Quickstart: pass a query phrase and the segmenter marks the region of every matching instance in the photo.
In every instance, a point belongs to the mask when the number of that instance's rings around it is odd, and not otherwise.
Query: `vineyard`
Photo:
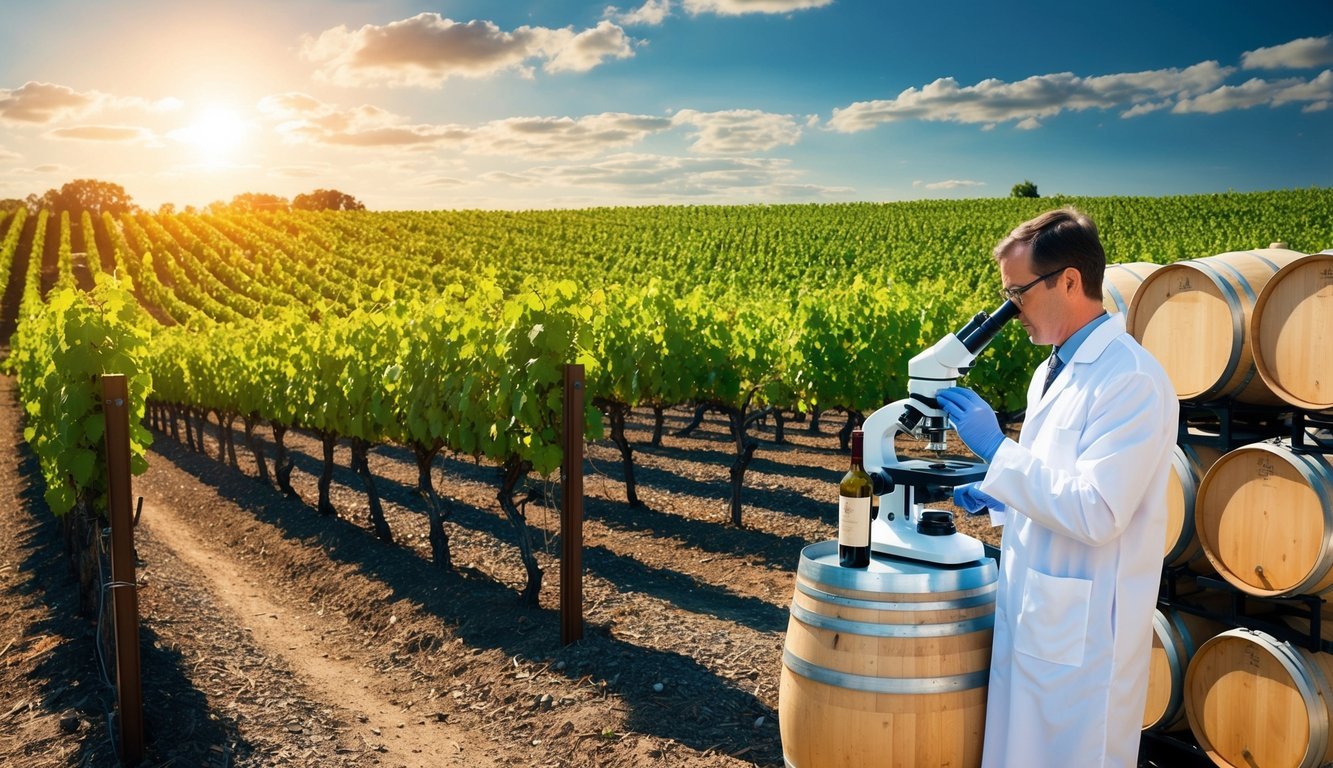
[[[1311,253],[1333,246],[1333,189],[1170,198],[1017,199],[811,206],[627,208],[528,212],[248,212],[92,214],[20,209],[0,217],[0,326],[23,414],[22,435],[40,467],[27,498],[57,514],[96,515],[104,502],[101,407],[90,382],[98,372],[121,372],[130,377],[136,491],[163,515],[197,527],[314,606],[339,615],[348,651],[439,719],[483,731],[503,764],[781,764],[776,725],[777,672],[793,567],[801,546],[833,535],[834,490],[850,428],[873,409],[904,394],[906,359],[1000,300],[990,249],[1013,225],[1055,205],[1074,204],[1097,220],[1111,262],[1168,262],[1282,243]],[[561,367],[572,361],[586,366],[588,403],[581,426],[589,447],[589,641],[561,652],[551,615],[557,599],[544,577],[557,567],[558,515],[552,511],[561,452]],[[1017,419],[1030,371],[1044,355],[1014,326],[994,342],[964,382]],[[265,747],[232,712],[216,734],[238,764],[266,764]],[[312,739],[307,764],[365,764],[377,754],[325,751]],[[181,688],[222,695],[186,678]]]

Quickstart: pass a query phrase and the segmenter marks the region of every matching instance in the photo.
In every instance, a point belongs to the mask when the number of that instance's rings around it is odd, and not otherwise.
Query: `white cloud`
[[[471,130],[466,149],[472,152],[493,155],[513,155],[544,158],[591,156],[638,143],[649,135],[670,128],[673,121],[668,118],[620,113],[603,113],[576,118],[564,117],[519,117],[487,122]]]
[[[653,26],[660,25],[670,13],[670,0],[647,0],[641,7],[622,13],[616,6],[607,6],[603,14],[604,18],[626,25],[642,25]]]
[[[66,86],[52,83],[29,81],[19,88],[10,90],[0,89],[0,122],[15,124],[50,124],[69,119],[85,117],[97,113],[127,111],[152,114],[176,111],[184,106],[180,99],[169,97],[153,100],[140,97],[118,97],[97,91],[77,91]]]
[[[258,107],[261,113],[278,122],[277,129],[289,142],[368,148],[394,147],[407,148],[446,145],[475,154],[543,158],[587,157],[636,144],[651,134],[669,129],[673,124],[670,118],[620,113],[606,113],[577,117],[516,117],[492,121],[473,126],[453,124],[439,125],[407,123],[406,118],[369,105],[348,109],[341,109],[302,93],[289,93],[264,97]]]
[[[1135,105],[1121,113],[1121,118],[1131,118],[1168,108],[1172,106],[1172,102],[1168,100],[1154,102],[1143,102]]]
[[[499,171],[494,171],[481,174],[479,178],[483,181],[490,183],[501,183],[524,187],[530,187],[538,185],[538,180],[532,176]]]
[[[863,131],[882,123],[913,119],[987,125],[1015,121],[1023,128],[1034,127],[1035,121],[1055,116],[1066,110],[1107,109],[1134,105],[1167,97],[1195,95],[1215,88],[1234,70],[1209,61],[1183,69],[1167,69],[1081,78],[1069,72],[1035,76],[1016,82],[988,79],[971,86],[962,87],[952,78],[941,78],[921,88],[911,87],[900,93],[895,99],[860,102],[835,110],[828,125],[841,133]]]
[[[1305,112],[1323,111],[1333,103],[1333,70],[1326,70],[1312,79],[1291,78],[1276,80],[1254,78],[1235,86],[1224,81],[1237,70],[1209,60],[1183,69],[1177,68],[1085,77],[1066,72],[1036,76],[1013,82],[989,78],[971,86],[960,86],[953,78],[941,78],[921,88],[909,87],[893,99],[857,102],[835,110],[827,125],[832,130],[849,133],[867,130],[883,123],[909,120],[942,121],[981,125],[983,131],[1008,122],[1021,131],[1039,128],[1043,122],[1064,112],[1094,109],[1119,109],[1121,118],[1131,118],[1165,110],[1175,114],[1198,113],[1214,114],[1230,110],[1300,104]],[[1284,45],[1247,52],[1243,57],[1245,68],[1306,66],[1333,61],[1333,36],[1300,39]]]
[[[1256,49],[1242,54],[1242,67],[1246,69],[1308,69],[1333,64],[1333,34],[1322,37],[1312,37],[1297,39],[1281,45]]]
[[[595,27],[576,34],[570,29],[550,30],[545,32],[542,48],[549,60],[543,68],[549,72],[586,72],[599,65],[607,58],[627,58],[633,56],[631,41],[622,28],[608,21],[602,21]]]
[[[912,187],[923,188],[930,190],[949,190],[985,186],[985,182],[973,180],[966,180],[951,179],[935,182],[926,182],[919,180],[912,181]]]
[[[0,162],[4,162],[18,160],[22,159],[22,155],[6,149],[0,146]]]
[[[469,128],[450,125],[410,124],[403,117],[371,105],[341,109],[302,93],[287,93],[267,96],[260,100],[257,107],[261,114],[278,122],[276,129],[288,142],[367,148],[409,148],[435,145],[450,141],[459,141],[469,135]]]
[[[159,113],[174,112],[183,109],[185,105],[182,100],[174,97],[166,97],[155,100],[151,100],[140,97],[122,97],[120,98],[107,98],[104,102],[105,107],[110,108],[127,109],[150,113]]]
[[[62,85],[30,81],[19,88],[12,90],[0,89],[0,120],[8,122],[18,122],[46,124],[68,117],[78,116],[92,109],[104,96],[95,91],[79,92]]]
[[[83,125],[58,128],[48,131],[46,135],[53,138],[116,143],[136,142],[141,143],[155,143],[156,139],[152,131],[141,127],[118,125]]]
[[[62,164],[44,164],[29,168],[17,168],[7,171],[7,175],[27,176],[61,174],[67,174],[71,171],[70,167]]]
[[[421,186],[454,188],[468,186],[471,182],[452,177],[436,176],[424,180],[420,182]]]
[[[1253,78],[1238,86],[1223,86],[1191,98],[1180,100],[1172,109],[1173,113],[1200,113],[1213,114],[1238,109],[1247,109],[1257,106],[1277,107],[1294,103],[1306,103],[1306,111],[1322,111],[1333,98],[1333,70],[1326,70],[1310,81],[1297,78],[1270,81],[1259,78]]]
[[[259,111],[270,116],[285,118],[296,118],[307,114],[319,112],[330,108],[323,102],[307,94],[296,92],[281,93],[263,97],[257,104]]]
[[[691,15],[710,14],[732,16],[756,13],[780,14],[819,8],[832,4],[833,0],[683,0],[683,8]],[[632,10],[623,12],[616,6],[607,6],[602,14],[604,18],[626,25],[660,25],[670,14],[672,0],[645,0],[644,4]]]
[[[767,151],[779,146],[796,144],[803,131],[797,117],[742,109],[712,112],[702,112],[686,109],[676,113],[671,121],[674,126],[686,126],[694,132],[695,139],[691,149],[705,154],[744,154]]]
[[[754,13],[780,14],[823,7],[831,4],[834,0],[684,0],[684,8],[691,14],[712,13],[720,15],[738,15]]]
[[[678,157],[648,154],[622,153],[585,165],[536,166],[521,174],[488,174],[485,180],[515,182],[527,186],[537,184],[606,190],[629,196],[674,197],[691,198],[742,195],[768,196],[780,193],[809,195],[818,192],[842,191],[797,183],[797,175],[786,160],[765,158]]]
[[[325,176],[332,170],[332,165],[320,163],[318,164],[290,165],[271,168],[268,172],[270,176],[282,178],[315,178]]]
[[[456,22],[434,13],[424,13],[382,26],[368,24],[354,31],[342,25],[303,39],[302,56],[320,65],[318,75],[337,84],[352,86],[378,85],[438,87],[451,76],[480,78],[511,70],[531,76],[530,60],[543,60],[546,72],[587,71],[609,58],[626,58],[633,55],[632,43],[620,26],[604,20],[595,27],[576,33],[572,27],[557,29],[524,26],[507,33],[491,21]]]
[[[405,118],[369,104],[344,110],[299,92],[267,96],[258,103],[260,112],[277,123],[276,130],[290,142],[366,148],[451,146],[471,154],[549,159],[591,157],[631,147],[651,136],[680,126],[692,135],[691,150],[703,154],[747,154],[795,144],[801,136],[807,118],[748,110],[707,112],[685,109],[670,117],[611,112],[574,117],[536,116],[506,118],[473,125],[409,124]]]
[[[1273,96],[1271,106],[1278,107],[1291,103],[1308,102],[1307,111],[1322,111],[1333,98],[1333,70],[1325,70],[1308,82],[1296,82],[1279,89]]]
[[[588,158],[628,149],[655,135],[679,128],[686,132],[693,152],[711,155],[748,155],[795,144],[816,116],[781,115],[754,110],[733,110],[710,112],[684,109],[669,117],[612,112],[578,116],[528,116],[500,119],[473,125],[449,124],[411,124],[407,118],[368,104],[344,109],[299,92],[270,95],[260,100],[257,109],[289,143],[362,148],[428,149],[442,146],[472,155],[545,159]]]

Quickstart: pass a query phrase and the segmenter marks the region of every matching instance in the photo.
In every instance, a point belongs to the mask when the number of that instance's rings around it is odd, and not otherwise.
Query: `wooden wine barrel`
[[[1188,565],[1194,572],[1211,574],[1215,571],[1204,554],[1196,529],[1196,501],[1199,484],[1207,471],[1222,454],[1220,449],[1201,443],[1186,443],[1175,446],[1171,455],[1172,473],[1168,475],[1167,494],[1167,532],[1163,565],[1170,566]]]
[[[1201,482],[1196,503],[1197,529],[1205,554],[1221,576],[1241,590],[1260,597],[1284,597],[1302,594],[1321,594],[1333,589],[1333,472],[1329,456],[1293,451],[1289,442],[1264,442],[1241,447],[1218,458]]]
[[[1147,276],[1162,266],[1149,262],[1132,262],[1134,263],[1107,264],[1103,280],[1103,305],[1108,313],[1127,313],[1134,295]]]
[[[1166,265],[1148,275],[1135,295],[1127,315],[1127,329],[1164,366],[1180,400],[1207,401],[1226,399],[1255,404],[1281,404],[1281,400],[1270,391],[1254,366],[1249,319],[1258,296],[1273,274],[1304,255],[1287,249],[1269,248],[1234,252]]]
[[[942,566],[874,554],[866,570],[839,567],[836,541],[808,545],[801,553],[784,650],[779,696],[779,723],[785,763],[794,768],[885,766],[980,766],[997,578],[995,561],[987,559],[960,566]]]
[[[1305,257],[1283,267],[1267,283],[1257,298],[1251,320],[1254,360],[1259,374],[1270,390],[1284,401],[1300,408],[1319,411],[1333,409],[1333,253],[1321,253]]]
[[[1208,639],[1226,630],[1226,625],[1174,608],[1169,607],[1155,611],[1153,627],[1154,631],[1150,655],[1148,695],[1143,718],[1143,730],[1180,731],[1188,726],[1184,705],[1186,671],[1199,646]]]
[[[1329,702],[1333,700],[1333,655],[1309,652],[1259,631],[1241,628],[1223,632],[1200,646],[1186,674],[1186,710],[1191,730],[1210,758],[1220,766],[1292,768],[1315,768],[1333,760],[1333,739],[1329,739]]]

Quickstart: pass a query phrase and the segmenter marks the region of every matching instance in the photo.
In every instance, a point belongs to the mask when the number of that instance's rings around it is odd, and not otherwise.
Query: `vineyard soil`
[[[585,535],[585,640],[567,648],[559,643],[559,532],[558,489],[533,478],[524,507],[545,575],[539,608],[523,608],[517,598],[524,576],[511,528],[496,503],[496,468],[452,457],[436,461],[433,482],[452,510],[448,525],[455,572],[433,567],[411,452],[381,445],[369,459],[397,543],[387,545],[373,537],[361,480],[348,469],[349,448],[339,445],[332,497],[338,518],[320,517],[314,509],[322,451],[313,435],[288,433],[298,498],[288,498],[257,480],[256,464],[237,434],[238,469],[217,461],[216,424],[209,428],[206,456],[158,433],[147,474],[134,481],[145,508],[137,533],[150,765],[293,765],[774,766],[782,763],[777,723],[777,682],[794,566],[803,545],[833,537],[836,483],[847,462],[834,434],[842,421],[828,416],[818,432],[789,423],[786,444],[775,444],[770,423],[745,482],[745,529],[725,525],[732,447],[722,424],[712,417],[690,437],[673,436],[690,414],[671,410],[662,446],[650,446],[651,413],[636,412],[629,423],[643,508],[626,504],[618,451],[608,440],[589,446]],[[73,584],[60,560],[59,530],[41,503],[40,476],[22,447],[3,460],[0,491],[13,512],[0,517],[0,684],[0,764],[113,766],[106,716],[112,697],[96,671],[94,627],[73,615]],[[0,395],[0,438],[19,445],[18,410],[7,380]],[[966,528],[994,543],[997,533],[965,519]]]

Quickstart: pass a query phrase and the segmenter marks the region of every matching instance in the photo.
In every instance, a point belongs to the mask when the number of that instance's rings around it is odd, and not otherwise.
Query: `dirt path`
[[[215,542],[210,545],[197,528],[168,505],[145,504],[141,525],[158,545],[167,547],[187,565],[208,577],[208,587],[235,621],[248,630],[259,651],[282,660],[324,705],[339,708],[353,724],[349,736],[385,753],[386,763],[407,768],[427,768],[431,766],[463,766],[485,768],[498,765],[486,755],[493,747],[474,733],[448,722],[440,712],[426,716],[405,708],[379,694],[369,680],[369,660],[354,660],[346,655],[346,644],[328,642],[329,633],[314,629],[328,621],[317,612],[299,606],[272,583],[259,580]]]
[[[358,632],[340,615],[325,616],[271,573],[258,574],[236,558],[226,539],[200,527],[200,503],[237,518],[237,508],[217,499],[215,490],[159,458],[148,475],[135,479],[135,493],[162,500],[164,486],[190,500],[182,503],[147,501],[136,537],[141,620],[140,633],[147,766],[185,765],[206,768],[241,766],[346,767],[494,766],[503,746],[413,698],[411,684],[390,673],[354,639]],[[12,379],[0,376],[0,441],[15,447],[0,456],[0,584],[0,765],[42,768],[79,765],[83,768],[118,768],[113,691],[98,663],[99,623],[78,613],[77,586],[65,561],[59,523],[42,502],[43,485],[35,458],[21,441],[21,410],[15,402]]]

